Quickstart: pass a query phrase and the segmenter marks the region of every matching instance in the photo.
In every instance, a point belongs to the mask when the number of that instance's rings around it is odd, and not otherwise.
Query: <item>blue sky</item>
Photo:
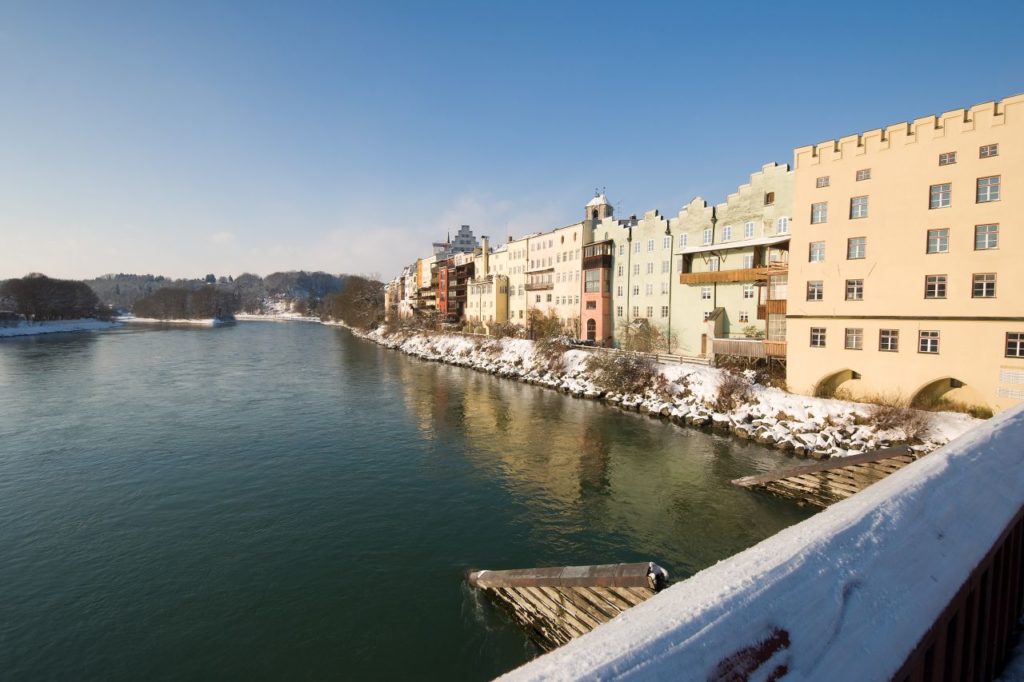
[[[766,162],[790,163],[794,147],[1024,91],[1024,3],[769,3],[433,2],[344,4],[339,2],[7,2],[0,4],[0,279],[39,270],[53,276],[90,277],[109,272],[152,272],[176,277],[305,268],[391,276],[462,222],[493,238],[558,227],[578,219],[595,186],[605,187],[620,216],[656,208],[671,215],[696,195],[717,202]]]

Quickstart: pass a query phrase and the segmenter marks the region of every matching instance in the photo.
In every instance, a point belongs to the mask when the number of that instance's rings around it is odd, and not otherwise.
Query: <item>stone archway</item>
[[[829,398],[836,397],[836,393],[841,387],[849,390],[853,387],[850,382],[859,382],[861,374],[849,368],[845,368],[840,370],[831,372],[823,376],[814,384],[813,395],[817,397]]]
[[[951,407],[981,408],[983,410],[990,410],[989,405],[977,390],[963,381],[954,377],[947,376],[930,381],[919,387],[911,396],[910,402],[911,406],[921,408],[929,408],[946,406]]]

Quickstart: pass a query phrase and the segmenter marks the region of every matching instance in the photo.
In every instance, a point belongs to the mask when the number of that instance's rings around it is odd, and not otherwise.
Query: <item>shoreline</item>
[[[380,328],[367,332],[334,321],[331,326],[344,326],[357,337],[423,360],[465,367],[509,379],[553,389],[577,398],[596,400],[623,410],[637,412],[682,426],[731,435],[740,440],[752,441],[798,457],[825,459],[857,454],[908,442],[918,453],[932,452],[983,421],[961,413],[929,412],[930,426],[915,443],[900,428],[882,429],[870,423],[872,405],[793,394],[751,382],[749,396],[730,410],[715,410],[715,399],[722,377],[728,373],[716,368],[694,364],[656,363],[658,388],[649,385],[644,393],[616,393],[603,388],[585,367],[586,360],[595,350],[572,348],[564,352],[556,363],[562,368],[552,371],[543,359],[535,357],[536,347],[531,340],[413,332],[383,333]]]
[[[33,323],[22,322],[12,327],[0,327],[0,339],[11,338],[19,338],[58,333],[74,333],[92,331],[103,331],[120,328],[121,324],[119,320],[108,321],[98,320],[94,318],[84,318],[75,320],[58,320]]]

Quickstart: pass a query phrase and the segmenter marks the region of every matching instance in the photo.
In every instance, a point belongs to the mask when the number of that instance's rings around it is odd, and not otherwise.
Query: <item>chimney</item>
[[[487,277],[489,274],[489,240],[486,235],[482,235],[481,238],[483,262],[482,260],[483,277]]]

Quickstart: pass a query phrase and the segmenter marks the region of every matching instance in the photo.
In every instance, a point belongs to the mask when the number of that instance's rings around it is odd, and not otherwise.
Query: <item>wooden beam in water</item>
[[[550,650],[586,633],[652,596],[667,584],[667,571],[651,562],[640,563],[522,569],[497,571],[486,570],[470,572],[466,579],[471,586],[481,589],[502,606],[541,648]]]

